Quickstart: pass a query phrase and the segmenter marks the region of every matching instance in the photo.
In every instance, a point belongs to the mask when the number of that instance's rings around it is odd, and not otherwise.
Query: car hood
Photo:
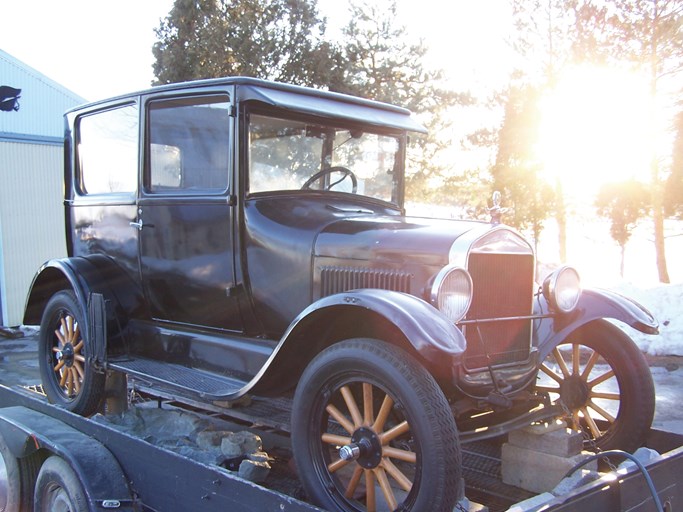
[[[457,240],[467,238],[478,237],[491,229],[491,225],[482,222],[447,220],[389,216],[369,216],[343,219],[333,222],[324,227],[315,241],[314,256],[321,258],[332,258],[337,260],[382,261],[396,263],[409,263],[433,266],[441,266],[448,264],[452,249]]]

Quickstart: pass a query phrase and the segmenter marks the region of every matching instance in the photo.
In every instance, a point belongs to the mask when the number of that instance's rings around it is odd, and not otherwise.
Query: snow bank
[[[670,355],[683,356],[683,316],[681,311],[683,303],[683,284],[656,285],[649,287],[637,286],[631,283],[621,283],[611,288],[615,291],[633,299],[647,308],[660,323],[660,335],[656,336],[646,335],[626,326],[620,325],[634,340],[643,352],[652,355]]]

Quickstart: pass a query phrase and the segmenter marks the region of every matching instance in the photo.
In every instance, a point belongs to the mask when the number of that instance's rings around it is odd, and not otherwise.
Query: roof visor
[[[270,88],[259,86],[242,84],[238,89],[238,101],[258,101],[275,107],[325,117],[330,117],[382,127],[392,128],[423,133],[427,133],[427,129],[413,118],[410,111],[396,106],[340,94],[301,88],[290,91],[283,88]]]

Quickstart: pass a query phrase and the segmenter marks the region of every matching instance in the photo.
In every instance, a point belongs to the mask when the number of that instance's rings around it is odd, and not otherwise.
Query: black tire
[[[539,373],[539,383],[542,377],[545,381],[536,385],[538,390],[548,392],[552,400],[561,402],[568,412],[564,418],[570,426],[583,432],[586,448],[597,448],[601,450],[619,449],[631,452],[643,445],[654,416],[655,404],[655,391],[650,369],[644,356],[629,336],[616,326],[604,320],[588,323],[570,335],[565,342],[548,356]]]
[[[84,325],[84,313],[76,300],[73,292],[64,290],[57,293],[50,299],[44,311],[40,327],[39,358],[40,372],[44,390],[50,402],[63,407],[77,414],[88,416],[98,411],[103,395],[105,375],[95,372],[88,362],[87,346],[80,326]]]
[[[2,435],[0,435],[0,512],[12,512],[32,510],[33,504],[33,492],[40,461],[36,454],[19,459],[14,456],[7,445]]]
[[[43,464],[38,475],[35,487],[34,500],[34,512],[87,512],[89,508],[88,503],[84,489],[77,475],[64,459],[57,456],[51,456]]]
[[[347,511],[364,511],[383,500],[393,509],[424,511],[452,511],[458,499],[462,497],[461,453],[456,425],[446,399],[431,375],[407,353],[399,348],[377,340],[353,339],[333,345],[318,355],[305,370],[297,386],[292,409],[292,446],[300,478],[310,498],[325,509]],[[342,461],[339,449],[343,446],[357,458]]]

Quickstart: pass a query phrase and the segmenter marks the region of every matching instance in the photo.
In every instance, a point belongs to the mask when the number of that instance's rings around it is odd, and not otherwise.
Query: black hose
[[[658,512],[664,512],[664,510],[658,495],[651,478],[648,472],[644,466],[636,457],[629,453],[621,450],[608,450],[591,456],[576,465],[569,471],[567,473],[564,478],[568,478],[570,476],[577,470],[588,463],[598,459],[610,456],[619,456],[627,458],[636,464],[645,479],[653,498],[654,503]]]

